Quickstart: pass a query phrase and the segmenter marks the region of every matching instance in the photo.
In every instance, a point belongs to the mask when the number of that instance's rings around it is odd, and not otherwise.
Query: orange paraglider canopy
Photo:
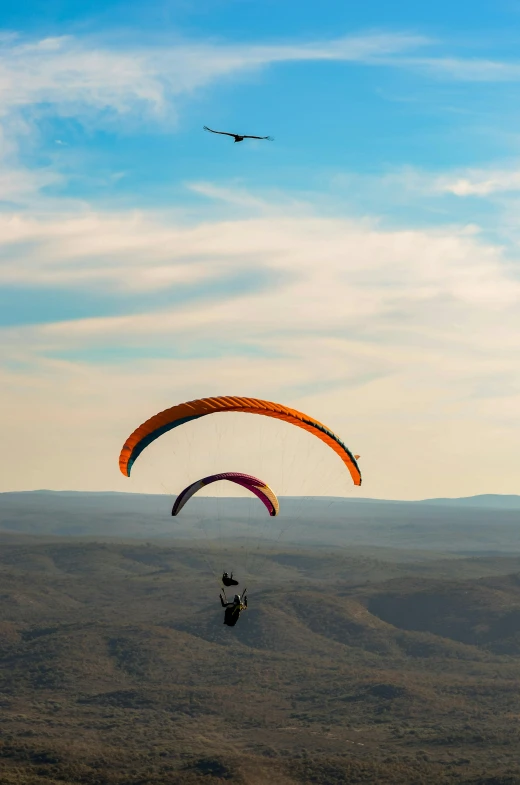
[[[356,458],[339,438],[333,432],[320,422],[305,414],[280,404],[259,399],[229,396],[222,396],[195,400],[179,404],[155,415],[137,428],[126,441],[121,451],[119,462],[121,472],[126,476],[130,476],[132,466],[136,459],[147,446],[161,435],[183,424],[207,415],[224,412],[241,412],[266,416],[282,420],[308,431],[332,448],[339,456],[348,469],[355,485],[361,485],[361,474]]]

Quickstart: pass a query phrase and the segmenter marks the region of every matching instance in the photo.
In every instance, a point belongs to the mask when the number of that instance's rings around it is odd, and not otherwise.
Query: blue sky
[[[151,3],[5,2],[0,9],[0,404],[7,417],[2,490],[30,487],[130,489],[117,474],[117,453],[128,432],[155,411],[194,396],[236,393],[279,400],[309,412],[332,427],[365,460],[365,495],[407,498],[518,490],[514,466],[519,444],[520,283],[518,261],[519,126],[519,2],[315,3],[236,0]],[[288,493],[352,493],[338,478],[300,488],[297,468],[284,475]],[[201,126],[276,137],[274,142],[233,141],[204,132]],[[252,472],[262,457],[250,454]]]

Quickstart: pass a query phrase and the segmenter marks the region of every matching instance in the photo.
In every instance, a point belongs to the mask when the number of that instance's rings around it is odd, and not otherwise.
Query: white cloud
[[[55,285],[64,284],[72,288],[83,288],[89,282],[93,289],[110,285],[117,290],[148,288],[162,290],[164,283],[208,281],[230,275],[263,273],[277,278],[277,286],[253,296],[262,300],[276,296],[287,301],[284,311],[298,310],[311,297],[317,319],[342,317],[341,309],[331,309],[326,305],[356,290],[355,310],[360,316],[369,314],[383,302],[395,306],[443,297],[499,309],[517,301],[518,291],[499,248],[482,242],[468,229],[388,231],[380,228],[374,223],[316,216],[309,207],[263,203],[257,198],[243,201],[250,215],[232,220],[204,220],[187,225],[175,214],[147,212],[115,213],[88,212],[27,218],[16,214],[0,216],[0,283]],[[200,310],[207,321],[211,309],[205,304]],[[320,297],[323,301],[323,314],[315,310]]]
[[[516,82],[520,80],[520,64],[516,62],[505,62],[476,58],[461,58],[440,56],[427,58],[404,58],[393,60],[391,64],[396,65],[400,64],[405,67],[424,72],[431,75],[443,78],[447,78],[461,82],[478,82],[482,83],[511,82]]]
[[[11,415],[4,437],[12,447],[6,452],[0,472],[5,487],[35,486],[129,488],[117,474],[117,453],[128,431],[152,413],[183,399],[232,392],[282,400],[327,422],[363,457],[366,495],[402,497],[514,490],[520,404],[520,284],[504,252],[466,229],[387,231],[370,222],[326,218],[299,207],[281,219],[278,205],[252,205],[250,216],[226,222],[209,220],[186,227],[178,217],[143,213],[132,216],[101,214],[17,223],[0,251],[5,259],[9,241],[31,237],[36,253],[24,260],[23,275],[49,285],[48,273],[74,287],[83,287],[89,270],[93,287],[106,287],[101,260],[110,260],[111,286],[138,286],[145,272],[166,270],[172,281],[194,271],[212,270],[216,282],[254,270],[263,274],[263,285],[243,292],[221,287],[202,303],[198,299],[141,313],[1,329],[4,365],[0,381],[0,406]],[[302,462],[312,459],[305,443],[297,443],[303,454],[285,474],[283,493],[350,493],[349,489],[323,455],[323,470],[299,488]],[[262,451],[253,446],[244,458],[248,469],[262,476]],[[189,469],[178,458],[166,463],[180,478]],[[270,454],[270,469],[281,484],[279,458]],[[132,489],[161,490],[143,476]],[[202,429],[194,444],[213,443],[214,435]],[[140,251],[124,264],[126,249],[136,244]],[[192,454],[189,471],[205,470]],[[251,444],[261,444],[262,434],[252,429]],[[231,466],[234,454],[230,445],[224,456]],[[83,258],[73,255],[86,242]]]
[[[159,117],[169,109],[173,97],[204,86],[230,74],[241,75],[245,71],[281,62],[319,60],[336,60],[366,62],[376,56],[404,51],[422,45],[426,40],[418,36],[393,34],[367,34],[308,44],[252,45],[181,43],[167,47],[158,46],[125,48],[112,48],[70,36],[27,42],[9,38],[0,44],[0,117],[20,108],[46,103],[52,105],[53,111],[78,117],[86,110],[110,110],[118,114],[145,110]]]
[[[14,203],[18,204],[22,202],[26,204],[32,201],[39,192],[50,185],[54,185],[62,181],[62,177],[57,173],[50,170],[32,170],[7,167],[0,167],[0,202]]]
[[[43,188],[64,179],[50,170],[29,171],[20,166],[19,149],[22,142],[32,138],[38,139],[41,116],[70,117],[84,125],[97,128],[118,125],[119,129],[135,130],[136,124],[149,123],[171,129],[177,122],[177,100],[219,80],[230,77],[244,79],[254,70],[285,62],[321,61],[370,62],[376,57],[414,49],[425,44],[427,40],[419,36],[389,33],[373,34],[367,33],[329,40],[297,44],[291,43],[273,45],[257,44],[249,45],[178,41],[170,45],[128,45],[103,43],[92,38],[66,36],[28,41],[12,34],[0,37],[0,200],[13,201],[23,206],[32,205]],[[55,148],[69,147],[62,139],[54,139]]]
[[[514,168],[509,170],[470,170],[458,176],[452,177],[447,176],[437,179],[435,186],[438,191],[453,194],[457,196],[488,196],[497,193],[520,191],[520,170]]]
[[[374,221],[324,217],[305,204],[286,198],[275,204],[243,192],[199,182],[190,187],[199,194],[234,205],[233,220],[207,219],[189,222],[177,212],[104,212],[85,205],[41,201],[28,213],[14,213],[8,206],[0,216],[0,285],[73,292],[109,293],[118,300],[117,315],[1,329],[0,408],[8,414],[0,465],[2,487],[54,487],[129,488],[117,473],[117,454],[123,439],[139,420],[184,398],[235,392],[283,400],[331,424],[363,458],[366,494],[399,497],[515,490],[520,406],[520,284],[507,254],[469,227],[434,230],[384,230]],[[425,42],[414,37],[366,35],[306,45],[253,46],[181,44],[175,47],[116,51],[85,40],[62,38],[30,43],[6,37],[0,52],[0,121],[4,125],[5,174],[0,179],[0,199],[29,203],[38,190],[54,182],[53,172],[30,173],[15,169],[16,139],[30,130],[31,111],[42,104],[84,121],[88,114],[141,115],[171,122],[176,97],[226,77],[281,62],[330,59],[423,68],[457,78],[501,78],[507,72],[494,64],[425,60],[398,58],[399,53]],[[409,188],[484,195],[518,187],[516,173],[473,171],[416,181],[408,172]],[[125,313],[126,296],[161,294],[161,306]],[[339,492],[335,484],[298,487],[299,456],[284,492]],[[164,295],[188,286],[205,286],[205,302],[187,296],[167,308]],[[261,450],[251,449],[251,471],[261,474]],[[274,474],[279,473],[278,458],[269,454]]]
[[[343,61],[418,70],[463,81],[517,81],[520,76],[520,65],[513,63],[446,57],[411,57],[403,54],[433,43],[423,36],[401,33],[362,33],[335,39],[311,42],[250,45],[178,41],[171,45],[115,46],[88,38],[66,36],[36,40],[24,40],[15,36],[7,36],[0,40],[0,117],[4,131],[4,147],[31,129],[30,112],[49,112],[87,122],[93,114],[97,123],[111,123],[118,117],[140,119],[147,118],[155,122],[175,122],[175,102],[177,98],[227,77],[242,78],[252,70],[286,62],[323,61]]]
[[[382,173],[378,175],[336,174],[331,181],[332,186],[341,190],[344,195],[354,191],[358,199],[361,194],[375,202],[378,197],[387,202],[410,204],[410,199],[435,195],[452,194],[459,197],[473,196],[488,197],[497,194],[520,191],[520,170],[516,159],[509,166],[481,168],[456,169],[440,174],[411,167],[403,167]]]
[[[142,290],[147,288],[158,289],[167,284],[196,282],[203,279],[208,280],[220,274],[224,265],[215,258],[195,258],[183,259],[183,249],[187,242],[194,248],[199,244],[208,254],[210,226],[195,231],[162,222],[155,216],[147,216],[138,212],[106,215],[81,209],[77,214],[59,213],[38,217],[6,213],[0,214],[0,247],[2,251],[0,262],[0,284],[69,286],[73,288],[94,287]]]
[[[515,492],[520,391],[511,386],[506,397],[470,398],[476,372],[489,379],[503,363],[503,351],[495,362],[471,354],[474,344],[435,352],[420,343],[413,352],[394,339],[385,346],[367,341],[310,338],[306,342],[301,336],[290,345],[277,343],[286,355],[252,358],[231,354],[225,357],[127,362],[118,366],[46,361],[35,371],[3,371],[0,375],[0,405],[9,415],[4,425],[0,480],[3,489],[40,487],[132,490],[173,493],[194,478],[223,466],[237,467],[270,480],[279,493],[357,495],[336,455],[319,446],[309,435],[269,426],[262,418],[209,418],[195,427],[160,440],[136,465],[131,482],[118,473],[117,460],[123,441],[140,421],[174,403],[210,394],[244,394],[279,400],[308,412],[335,429],[353,450],[360,454],[365,479],[361,495],[406,498],[493,492]]]

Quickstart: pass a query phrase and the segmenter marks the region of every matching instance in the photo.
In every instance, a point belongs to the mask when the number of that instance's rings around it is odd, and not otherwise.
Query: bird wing
[[[274,138],[270,136],[264,136],[244,135],[244,138],[250,138],[264,140],[274,141]]]
[[[236,135],[231,133],[226,132],[222,132],[214,130],[206,126],[203,126],[203,129],[210,132],[223,135],[227,135],[233,137],[237,136]]]

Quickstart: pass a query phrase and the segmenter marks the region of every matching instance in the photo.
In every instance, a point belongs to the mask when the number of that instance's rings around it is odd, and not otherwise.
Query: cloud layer
[[[0,406],[7,414],[0,465],[2,489],[33,487],[130,489],[117,472],[117,455],[124,438],[141,421],[162,408],[195,396],[236,393],[281,400],[316,416],[337,431],[362,458],[366,495],[408,498],[517,490],[516,460],[520,423],[520,283],[516,255],[448,212],[435,228],[352,216],[347,209],[291,191],[269,199],[235,183],[198,181],[186,186],[195,204],[189,208],[108,208],[86,198],[51,198],[45,191],[66,178],[54,165],[22,166],[24,144],[45,114],[103,128],[122,119],[155,127],[180,122],[178,100],[225,79],[246,79],[251,70],[288,62],[338,61],[397,68],[458,81],[516,80],[517,65],[483,60],[416,58],[414,51],[430,43],[420,36],[379,33],[306,43],[269,44],[179,43],[171,46],[125,47],[70,36],[32,41],[6,36],[0,49],[0,124],[3,140],[0,168],[0,270],[1,320]],[[156,457],[183,484],[212,468],[211,459],[264,476],[282,493],[349,493],[334,455],[313,452],[305,435],[280,436],[269,426],[237,422],[227,435],[207,424],[157,450]],[[488,196],[518,189],[518,174],[505,168],[460,168],[456,171],[406,177],[413,195]],[[143,476],[132,489],[162,490]],[[389,176],[385,187],[396,192],[404,180]],[[226,204],[227,218],[215,203]]]
[[[170,46],[114,47],[91,40],[84,40],[69,36],[31,41],[8,38],[0,43],[0,117],[29,106],[51,105],[54,111],[77,118],[82,112],[91,111],[125,114],[142,110],[149,112],[157,119],[172,112],[172,98],[205,86],[230,75],[243,75],[250,70],[285,62],[318,61],[372,62],[378,57],[413,49],[425,43],[425,39],[418,36],[401,34],[368,34],[348,36],[334,40],[298,44],[262,45],[209,44],[180,42]]]
[[[232,221],[206,221],[189,227],[160,215],[142,213],[133,220],[106,214],[15,223],[10,236],[5,226],[0,250],[10,282],[66,286],[69,293],[75,288],[114,289],[153,287],[174,294],[180,285],[188,288],[179,302],[147,311],[30,326],[6,327],[1,334],[8,364],[2,382],[5,408],[14,396],[37,394],[49,409],[43,425],[39,409],[37,429],[55,432],[57,422],[91,447],[95,436],[113,458],[117,439],[107,445],[107,429],[123,433],[155,411],[185,398],[234,392],[277,399],[308,409],[354,440],[355,449],[365,455],[368,493],[399,496],[428,494],[441,487],[448,492],[452,484],[454,434],[472,449],[478,422],[482,444],[505,432],[512,444],[518,436],[509,419],[520,402],[517,368],[520,357],[520,284],[503,252],[469,230],[384,231],[374,223],[321,217],[309,207],[280,218],[275,206],[264,205],[259,214]],[[467,479],[469,492],[492,475],[493,455],[484,449],[476,465],[458,467],[456,486]],[[116,465],[103,460],[88,473],[100,487],[118,487]],[[75,484],[79,478],[65,466],[70,444],[56,460],[55,473]],[[418,450],[432,471],[414,480],[412,493],[407,473],[415,474]],[[10,255],[16,241],[32,248],[19,265]],[[233,280],[255,273],[254,287],[234,288]],[[297,471],[287,480],[289,492],[298,493]],[[17,438],[33,443],[31,428]],[[197,295],[197,286],[207,287],[203,301]],[[398,444],[399,460],[391,458]]]

